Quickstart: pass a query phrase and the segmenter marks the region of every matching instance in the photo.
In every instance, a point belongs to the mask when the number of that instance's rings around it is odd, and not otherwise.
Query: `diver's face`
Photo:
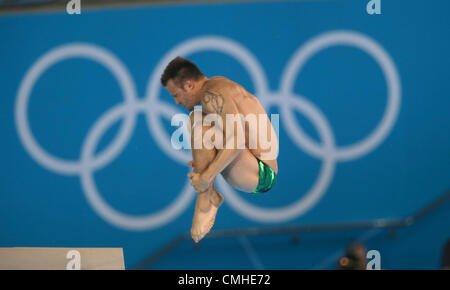
[[[193,81],[186,81],[183,85],[183,87],[178,86],[173,80],[169,80],[166,87],[171,95],[174,97],[174,102],[175,100],[176,105],[183,105],[183,107],[190,111],[194,109],[195,106],[194,101],[192,94],[193,85],[190,83]]]

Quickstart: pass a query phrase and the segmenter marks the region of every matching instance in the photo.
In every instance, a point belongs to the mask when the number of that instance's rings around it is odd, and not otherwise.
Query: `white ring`
[[[97,189],[92,175],[93,171],[90,163],[96,148],[101,137],[104,132],[122,117],[131,113],[135,115],[140,111],[146,110],[144,105],[130,107],[124,106],[117,106],[111,109],[100,118],[89,131],[83,144],[81,157],[82,163],[81,182],[86,198],[96,212],[107,221],[119,227],[129,230],[140,230],[156,228],[166,224],[174,219],[184,211],[194,196],[193,188],[190,185],[190,180],[188,179],[183,189],[178,198],[165,208],[157,212],[143,216],[137,217],[124,214],[114,209],[103,200]],[[129,132],[128,136],[133,133]]]
[[[29,125],[27,113],[28,102],[34,84],[44,71],[56,63],[68,58],[81,57],[95,61],[101,64],[111,72],[115,76],[118,81],[127,105],[135,102],[136,96],[134,84],[126,68],[114,55],[102,48],[89,44],[68,44],[56,48],[48,52],[36,61],[26,74],[20,85],[15,108],[15,120],[20,139],[28,152],[39,164],[51,171],[62,174],[73,175],[80,173],[80,161],[68,161],[53,156],[43,149],[34,138]],[[119,134],[110,147],[104,150],[98,158],[102,164],[113,155],[117,145],[125,132],[134,126],[133,118],[127,117],[124,123],[121,127]]]
[[[348,31],[333,31],[315,37],[298,49],[289,62],[289,64],[284,71],[280,88],[283,96],[291,95],[295,80],[307,60],[320,51],[329,47],[339,45],[348,45],[356,47],[371,55],[380,66],[387,82],[388,92],[388,100],[384,114],[380,122],[370,135],[363,140],[356,143],[356,144],[334,149],[336,157],[339,161],[349,161],[368,153],[379,145],[389,133],[396,121],[399,110],[401,98],[401,91],[399,77],[394,64],[388,54],[380,45],[370,38],[359,33]],[[323,149],[316,142],[305,135],[304,144],[312,155],[318,158],[324,155]],[[295,120],[290,110],[285,110],[285,118],[292,121]],[[302,135],[298,126],[290,132],[294,135]],[[293,138],[298,140],[298,136]]]
[[[217,179],[219,188],[223,191],[227,201],[235,211],[252,220],[262,222],[282,222],[290,220],[299,216],[305,213],[319,201],[325,192],[334,174],[335,161],[331,153],[334,146],[334,137],[327,122],[315,107],[301,98],[296,98],[292,96],[288,96],[284,99],[279,100],[283,102],[287,102],[307,116],[316,127],[326,149],[325,152],[329,152],[323,158],[323,164],[321,168],[319,176],[315,183],[306,195],[300,198],[291,205],[279,208],[266,208],[253,205],[243,199],[227,184],[221,176]]]

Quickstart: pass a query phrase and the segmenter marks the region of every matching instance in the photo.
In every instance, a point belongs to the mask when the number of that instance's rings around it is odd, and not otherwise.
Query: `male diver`
[[[166,67],[161,77],[161,83],[169,92],[177,105],[181,105],[190,111],[188,128],[191,133],[191,144],[193,160],[188,163],[193,169],[193,173],[187,174],[197,193],[197,197],[191,232],[192,239],[197,243],[209,232],[214,223],[217,210],[224,200],[221,194],[215,188],[214,179],[219,173],[223,176],[226,182],[236,189],[244,192],[256,194],[266,192],[272,188],[275,184],[278,171],[277,159],[278,153],[278,141],[273,127],[265,110],[257,98],[247,91],[240,85],[224,77],[218,76],[207,78],[194,63],[181,57],[175,57]],[[207,142],[201,139],[209,135],[210,144],[214,146],[203,146]],[[215,122],[205,122],[208,116],[216,116]],[[202,111],[193,109],[200,104]],[[236,122],[230,124],[230,119]]]

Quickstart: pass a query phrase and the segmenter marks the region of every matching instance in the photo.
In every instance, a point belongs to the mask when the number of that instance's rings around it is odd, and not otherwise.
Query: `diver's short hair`
[[[164,87],[166,87],[168,81],[172,79],[177,86],[182,86],[185,81],[189,79],[193,79],[193,80],[197,81],[204,77],[204,75],[193,62],[190,61],[179,56],[170,61],[166,67],[161,77],[161,82]]]

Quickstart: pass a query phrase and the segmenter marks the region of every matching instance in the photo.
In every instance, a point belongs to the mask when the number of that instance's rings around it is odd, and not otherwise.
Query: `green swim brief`
[[[257,188],[252,192],[254,194],[263,193],[268,191],[275,185],[277,176],[275,172],[266,164],[265,163],[258,159],[259,173],[259,180]]]

